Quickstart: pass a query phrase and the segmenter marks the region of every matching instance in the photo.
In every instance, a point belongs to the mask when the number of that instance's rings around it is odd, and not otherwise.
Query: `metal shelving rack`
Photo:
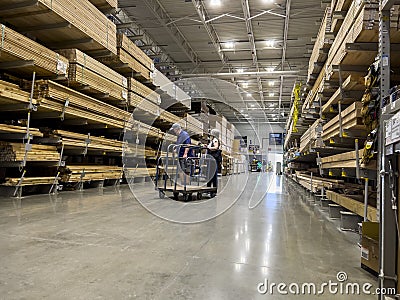
[[[386,127],[390,118],[396,110],[400,110],[400,106],[393,102],[383,107],[383,99],[389,97],[391,61],[390,54],[391,45],[390,34],[390,10],[392,6],[399,3],[399,1],[391,0],[380,0],[380,7],[379,30],[379,47],[381,78],[380,86],[381,102],[381,108],[378,146],[379,152],[378,167],[378,171],[380,178],[378,181],[378,218],[380,222],[380,244],[379,285],[380,288],[396,288],[397,294],[395,299],[400,299],[397,274],[399,270],[395,263],[398,261],[398,247],[397,202],[396,196],[398,192],[397,182],[398,178],[397,172],[398,160],[398,154],[394,151],[386,151],[388,150],[385,144],[387,128]],[[388,298],[381,294],[378,299],[382,300]]]

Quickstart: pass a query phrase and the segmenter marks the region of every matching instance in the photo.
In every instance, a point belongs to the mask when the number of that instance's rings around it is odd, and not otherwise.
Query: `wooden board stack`
[[[0,124],[0,134],[25,134],[27,131],[27,127],[10,125],[6,124]],[[38,128],[29,128],[29,133],[34,137],[43,137],[43,135],[39,130]],[[0,108],[1,110],[1,105]]]
[[[16,73],[20,76],[29,76],[30,79],[34,70],[39,76],[56,76],[60,78],[67,76],[68,68],[68,60],[59,54],[37,43],[26,37],[7,27],[0,23],[1,44],[0,42],[0,62],[5,66],[10,66],[14,63],[20,64],[22,60],[26,66],[22,68],[14,69],[14,74]]]
[[[139,177],[142,177],[155,176],[156,172],[156,168],[138,167],[136,168],[124,168],[124,176],[127,180]]]
[[[39,109],[43,108],[62,112],[67,98],[69,100],[69,104],[65,111],[66,114],[72,115],[80,118],[87,119],[104,124],[119,128],[124,128],[128,123],[131,117],[130,113],[81,93],[49,80],[40,80],[35,83],[36,86],[34,94],[40,104]]]
[[[340,154],[330,156],[322,158],[321,161],[322,163],[321,168],[323,169],[346,168],[356,168],[356,151],[350,151],[352,152],[348,152]],[[363,155],[363,150],[359,150],[359,155],[358,155],[360,163],[360,168],[366,169],[370,169],[375,170],[376,168],[376,161],[372,161],[367,165],[361,164],[361,159]]]
[[[13,111],[17,110],[17,107],[13,105],[16,104],[26,104],[30,102],[30,94],[20,89],[18,85],[3,81],[0,80],[0,106],[1,108],[4,112],[5,108],[1,106],[8,106],[7,110],[11,110]],[[32,102],[35,106],[37,103],[36,99],[32,99]]]
[[[41,0],[35,1],[15,0],[10,4],[10,1],[2,0],[0,3],[0,9],[2,12],[0,19],[11,24],[20,32],[29,32],[44,43],[51,48],[64,48],[71,47],[72,43],[78,48],[82,50],[102,50],[106,49],[115,55],[117,53],[116,44],[116,25],[110,20],[92,4],[88,1],[72,0]],[[58,27],[53,25],[58,23]],[[39,30],[44,28],[48,30]]]
[[[69,165],[60,169],[60,181],[65,183],[70,182],[79,182],[96,181],[109,179],[113,180],[122,179],[122,167],[109,166],[95,165]]]
[[[117,0],[89,0],[93,5],[101,11],[107,12],[111,10],[116,10],[118,6]]]
[[[57,148],[55,146],[51,146],[39,145],[33,144],[31,150],[27,152],[26,161],[32,162],[33,161],[41,161],[54,162],[59,161],[61,155],[57,152]],[[20,162],[24,160],[26,151],[25,150],[25,144],[19,143],[13,143],[0,141],[0,162]]]
[[[320,139],[320,134],[322,130],[322,121],[318,118],[310,127],[301,137],[300,140],[300,151],[303,152],[304,150],[308,150],[311,146],[311,148],[318,147],[323,147],[322,140],[319,144],[318,139],[319,137]]]
[[[124,148],[124,153],[125,157],[155,157],[156,155],[156,151],[148,147],[145,147],[142,145],[135,144],[129,143],[128,142]]]
[[[362,121],[361,115],[362,103],[358,101],[352,104],[341,113],[342,119],[342,128],[344,132],[349,131],[356,132],[358,137],[366,136],[367,134],[366,129],[365,131],[365,126]],[[323,140],[327,140],[334,137],[338,136],[340,132],[339,119],[339,114],[333,118],[327,123],[323,127],[323,131],[322,136]]]
[[[161,103],[161,97],[159,94],[130,76],[127,78],[128,82],[129,97],[136,98],[138,97],[136,96],[140,96],[149,100],[158,105]]]
[[[344,181],[342,180],[329,179],[316,176],[311,177],[311,176],[303,172],[297,171],[296,172],[295,179],[296,179],[298,183],[307,189],[310,190],[315,193],[317,192],[323,187],[327,189],[331,189],[338,188],[343,186]]]
[[[82,90],[86,94],[101,94],[102,99],[109,99],[119,101],[128,101],[128,84],[127,79],[110,68],[77,49],[69,49],[67,50],[59,50],[58,52],[69,60],[69,73],[68,71],[69,86],[71,86]]]
[[[56,136],[61,137],[62,144],[63,144],[65,149],[73,148],[81,148],[81,149],[86,147],[86,140],[88,139],[91,141],[87,145],[88,150],[100,150],[106,152],[122,153],[124,142],[105,138],[102,137],[90,136],[62,130],[54,130],[51,134],[51,136]]]
[[[57,183],[59,178],[55,181],[55,177],[24,177],[21,183],[20,182],[20,186],[37,185],[52,185],[54,182]],[[13,187],[17,186],[20,181],[20,178],[7,178],[9,177],[5,178],[5,182],[0,185],[7,186],[13,186]]]

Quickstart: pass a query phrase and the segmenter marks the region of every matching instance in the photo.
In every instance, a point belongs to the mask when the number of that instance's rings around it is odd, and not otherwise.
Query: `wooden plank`
[[[154,64],[152,59],[145,53],[130,39],[124,34],[122,33],[118,33],[117,36],[117,47],[122,49],[133,58],[136,60],[150,71],[153,72],[154,70]]]
[[[364,210],[365,206],[364,203],[358,201],[344,195],[331,191],[327,190],[326,193],[327,198],[332,201],[353,212],[361,216],[364,216]],[[377,210],[374,206],[368,205],[367,213],[368,219],[368,220],[373,222],[377,222]]]
[[[76,41],[80,41],[87,40],[88,42],[79,44],[77,47],[81,50],[102,50],[106,49],[115,54],[117,53],[116,44],[116,25],[110,20],[92,4],[88,1],[72,0],[39,0],[30,4],[23,0],[13,0],[11,4],[6,0],[0,0],[0,20],[7,22],[20,31],[26,30],[33,26],[39,26],[57,24],[68,22],[69,26],[62,28],[57,28],[49,30],[39,30],[31,33],[32,35],[41,40],[46,46],[57,45],[56,48],[62,48],[63,45]]]
[[[18,33],[2,24],[0,24],[0,34],[1,38],[0,47],[0,62],[8,62],[7,66],[11,66],[13,62],[24,61],[33,61],[33,66],[21,68],[16,68],[12,70],[7,71],[13,73],[19,76],[29,76],[30,79],[34,70],[38,76],[48,76],[67,77],[68,67],[68,61],[66,58],[51,50]]]

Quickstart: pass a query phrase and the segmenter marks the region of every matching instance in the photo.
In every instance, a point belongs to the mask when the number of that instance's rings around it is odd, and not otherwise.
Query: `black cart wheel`
[[[200,193],[197,193],[197,199],[200,200],[204,197],[203,196],[202,193],[198,192]]]
[[[179,193],[178,192],[174,192],[173,195],[174,199],[178,199],[179,195]]]
[[[192,197],[192,194],[183,194],[183,200],[186,202],[190,201]]]
[[[164,199],[165,197],[165,193],[163,191],[159,191],[159,197],[160,199]]]

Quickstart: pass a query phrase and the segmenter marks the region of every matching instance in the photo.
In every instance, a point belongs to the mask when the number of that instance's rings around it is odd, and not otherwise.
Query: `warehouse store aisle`
[[[2,299],[190,299],[314,299],[315,295],[280,295],[275,287],[273,296],[269,291],[263,290],[266,282],[292,284],[313,283],[317,286],[329,281],[338,282],[337,276],[338,272],[345,272],[348,278],[346,282],[369,283],[376,287],[376,279],[360,269],[360,252],[355,234],[341,232],[314,207],[301,199],[307,197],[298,186],[282,177],[265,174],[250,174],[247,187],[231,208],[217,218],[196,224],[184,225],[163,220],[150,213],[139,204],[127,187],[86,190],[82,192],[63,192],[56,197],[47,195],[26,197],[19,203],[8,198],[0,201],[0,292]],[[149,184],[138,184],[134,190],[147,200],[161,203],[157,193],[148,188]],[[327,288],[319,298],[330,299],[376,299],[376,296],[330,294]],[[175,205],[172,200],[163,199],[164,210]],[[236,175],[230,178],[235,185],[239,185],[240,177]],[[200,202],[185,204],[195,206]],[[227,185],[225,176],[222,180]]]

